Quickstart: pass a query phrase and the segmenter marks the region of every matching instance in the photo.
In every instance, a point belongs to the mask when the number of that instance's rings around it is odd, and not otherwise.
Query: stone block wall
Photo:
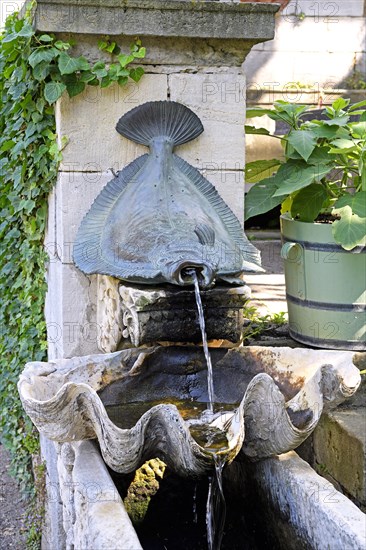
[[[366,77],[366,0],[336,0],[335,2],[306,0],[291,0],[284,10],[277,14],[275,39],[254,46],[246,58],[243,67],[247,77],[247,105],[269,107],[277,100],[313,105],[329,104],[340,96],[351,98],[352,102],[360,101],[366,97],[366,90],[354,91],[348,90],[347,79],[357,70]],[[281,156],[282,151],[280,142],[263,136],[249,135],[246,141],[247,161]],[[274,131],[275,123],[264,118],[251,119],[251,124],[259,126],[265,125],[270,131]]]

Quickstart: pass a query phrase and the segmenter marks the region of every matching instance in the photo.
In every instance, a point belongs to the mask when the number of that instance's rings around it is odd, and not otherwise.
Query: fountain
[[[18,385],[24,408],[42,435],[65,446],[75,455],[77,442],[96,440],[105,463],[116,473],[132,474],[147,461],[158,458],[173,472],[183,477],[198,478],[216,471],[216,489],[210,482],[207,518],[209,548],[219,548],[222,530],[215,534],[212,508],[218,493],[222,495],[221,475],[224,464],[230,464],[240,455],[256,461],[293,450],[313,432],[323,410],[335,406],[355,392],[360,382],[359,370],[353,363],[353,352],[327,352],[299,349],[242,347],[208,348],[200,291],[215,286],[221,288],[221,302],[230,301],[236,287],[244,287],[243,273],[249,269],[260,270],[258,253],[247,240],[237,219],[212,186],[198,171],[173,153],[173,147],[196,137],[204,130],[198,118],[189,108],[175,102],[149,102],[135,108],[119,119],[117,132],[150,147],[150,154],[138,158],[116,175],[100,193],[81,223],[74,247],[75,264],[83,271],[111,277],[110,286],[128,302],[137,291],[142,292],[145,311],[162,296],[156,293],[156,284],[166,289],[165,310],[174,285],[184,288],[191,301],[196,299],[203,348],[191,345],[170,345],[168,322],[159,331],[160,344],[155,337],[148,348],[138,326],[142,322],[137,315],[124,322],[130,329],[124,329],[124,349],[110,353],[27,364]],[[178,321],[180,340],[185,343],[193,331]],[[72,530],[69,546],[76,545],[77,531]],[[230,305],[223,309],[222,316],[228,315]],[[131,343],[127,343],[128,335],[134,335]]]

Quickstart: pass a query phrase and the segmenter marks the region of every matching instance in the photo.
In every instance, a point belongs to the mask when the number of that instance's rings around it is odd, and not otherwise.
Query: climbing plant
[[[72,97],[82,92],[86,86],[106,87],[115,82],[124,86],[130,78],[137,82],[143,74],[143,68],[129,65],[145,56],[145,49],[139,40],[135,40],[127,54],[121,52],[117,44],[106,37],[99,42],[99,49],[112,55],[110,64],[102,60],[92,64],[83,56],[72,55],[74,43],[60,40],[52,34],[37,34],[32,25],[33,1],[22,19],[16,13],[8,18],[0,38],[0,285],[1,306],[0,311],[0,438],[13,454],[13,470],[25,487],[30,481],[30,455],[38,450],[38,437],[30,421],[23,413],[16,386],[19,375],[27,361],[37,361],[46,359],[46,328],[44,316],[46,285],[45,273],[48,258],[43,248],[47,214],[48,195],[54,184],[61,155],[56,138],[54,105],[64,92]]]

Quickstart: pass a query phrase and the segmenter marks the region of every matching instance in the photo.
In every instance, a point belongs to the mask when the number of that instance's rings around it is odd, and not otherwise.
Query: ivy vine
[[[145,56],[145,49],[137,38],[131,46],[128,54],[121,53],[118,45],[107,38],[99,42],[99,49],[112,55],[113,62],[98,61],[92,65],[84,56],[72,56],[73,41],[65,42],[50,34],[37,35],[32,25],[32,13],[36,5],[32,2],[22,19],[16,13],[8,18],[0,38],[0,290],[2,304],[0,310],[0,397],[1,405],[0,428],[1,440],[11,450],[13,457],[13,471],[24,485],[30,482],[30,455],[38,450],[38,437],[30,421],[23,413],[16,386],[19,375],[28,360],[40,361],[46,358],[46,328],[44,316],[44,304],[46,289],[45,272],[48,258],[43,247],[47,215],[48,195],[56,180],[58,166],[61,156],[56,139],[54,104],[65,91],[72,97],[82,92],[86,86],[106,87],[115,82],[124,86],[130,78],[137,82],[143,74],[143,68],[129,65]]]

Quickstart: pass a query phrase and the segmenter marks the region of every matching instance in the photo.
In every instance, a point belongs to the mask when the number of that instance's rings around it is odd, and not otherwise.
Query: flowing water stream
[[[191,273],[193,278],[195,290],[195,294],[197,306],[199,317],[199,321],[202,337],[202,342],[205,356],[207,364],[207,371],[208,393],[208,408],[209,412],[213,414],[214,395],[213,374],[212,363],[211,358],[208,347],[207,338],[203,308],[200,292],[198,276],[195,270],[192,270]]]
[[[213,453],[215,467],[213,475],[209,480],[208,497],[206,511],[207,540],[209,550],[220,550],[224,530],[226,511],[226,506],[222,483],[222,472],[224,465],[224,460],[214,452],[220,449],[213,445],[209,445]],[[199,285],[199,280],[196,271],[192,270],[192,276],[194,283],[196,300],[202,337],[202,342],[207,365],[208,401],[208,414],[207,420],[209,421],[212,417],[214,413],[214,394],[213,371],[211,358],[208,346],[204,315]],[[214,443],[214,437],[212,442]]]

